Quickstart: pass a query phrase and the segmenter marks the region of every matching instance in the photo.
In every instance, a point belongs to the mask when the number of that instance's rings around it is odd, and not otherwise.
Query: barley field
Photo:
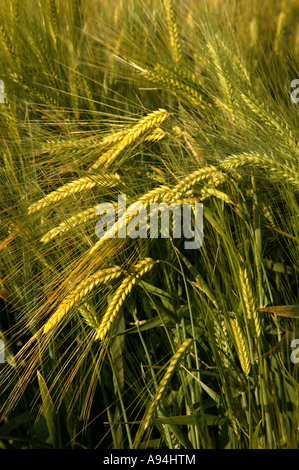
[[[0,0],[0,449],[299,449],[299,2],[295,0]],[[183,237],[174,237],[175,216],[169,212],[169,230],[162,229],[163,210],[153,237],[149,208],[172,205],[187,210],[194,223],[198,209],[202,211],[201,240],[192,250]],[[132,212],[119,213],[119,203],[125,199]],[[115,212],[114,219],[105,218],[104,206]],[[147,215],[138,218],[139,206]]]

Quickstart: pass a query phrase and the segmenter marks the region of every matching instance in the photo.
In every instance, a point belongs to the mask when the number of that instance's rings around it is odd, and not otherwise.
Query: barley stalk
[[[96,331],[96,339],[103,340],[107,334],[111,327],[113,322],[124,302],[127,297],[136,283],[138,279],[139,279],[152,268],[157,261],[150,258],[145,258],[139,262],[135,265],[132,271],[122,282],[112,298],[99,326]]]
[[[44,326],[43,330],[44,334],[46,334],[53,329],[72,308],[76,305],[98,285],[102,283],[105,283],[120,276],[121,272],[121,268],[117,266],[114,267],[100,270],[82,281],[70,292],[60,304],[56,310],[49,319]]]

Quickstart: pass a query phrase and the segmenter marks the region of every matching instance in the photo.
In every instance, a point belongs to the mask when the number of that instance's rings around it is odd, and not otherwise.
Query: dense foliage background
[[[298,260],[299,223],[298,212],[299,105],[291,101],[291,81],[299,77],[299,6],[297,1],[177,0],[0,0],[0,77],[5,85],[5,103],[0,104],[0,215],[0,333],[5,345],[5,363],[0,365],[1,420],[0,448],[191,448],[299,448],[298,364],[292,341],[299,338]],[[115,238],[99,240],[95,233],[97,204],[105,202],[117,203],[118,194],[125,194],[128,202],[204,203],[203,244],[198,250],[185,250],[183,238]]]

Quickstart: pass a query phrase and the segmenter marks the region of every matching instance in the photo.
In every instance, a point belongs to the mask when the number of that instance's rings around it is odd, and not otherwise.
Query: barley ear
[[[96,335],[95,339],[99,339],[102,342],[110,329],[118,313],[127,297],[136,283],[138,279],[139,279],[152,268],[157,261],[150,258],[145,258],[139,262],[135,265],[132,271],[122,282],[116,291],[105,313],[99,326],[96,330]]]
[[[248,349],[246,339],[240,326],[237,320],[233,319],[231,319],[231,324],[234,336],[235,341],[235,345],[242,369],[247,376],[249,375],[250,369],[250,365]]]
[[[145,415],[145,418],[142,424],[142,432],[146,431],[147,428],[153,423],[161,405],[162,400],[165,395],[166,389],[168,385],[175,370],[186,354],[191,346],[194,339],[189,338],[183,343],[181,345],[174,355],[170,361],[166,371],[160,383],[157,391]]]
[[[239,268],[239,273],[241,284],[242,292],[242,296],[245,308],[249,322],[249,325],[251,330],[258,339],[261,333],[261,329],[260,320],[258,316],[253,297],[249,282],[248,275],[246,269]]]
[[[120,276],[121,272],[121,268],[118,266],[114,267],[100,270],[82,281],[71,291],[59,305],[56,310],[48,320],[44,326],[43,331],[45,335],[54,328],[66,315],[71,309],[75,306],[98,285],[101,283],[105,283]]]

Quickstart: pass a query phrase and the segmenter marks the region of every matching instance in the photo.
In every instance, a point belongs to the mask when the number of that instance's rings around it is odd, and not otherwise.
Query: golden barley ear
[[[110,302],[108,307],[103,317],[99,326],[96,331],[96,335],[95,339],[103,341],[105,337],[110,329],[118,313],[127,297],[136,283],[138,279],[139,279],[150,270],[158,262],[150,258],[145,258],[137,263],[134,267],[131,272],[122,282],[116,291],[113,297]]]
[[[44,334],[48,333],[62,320],[71,309],[75,306],[87,295],[97,286],[102,283],[107,283],[107,282],[117,278],[121,275],[122,271],[118,265],[114,267],[100,270],[82,281],[70,292],[60,304],[56,310],[49,319],[44,326],[43,330]]]
[[[95,169],[99,167],[107,168],[111,165],[122,151],[134,142],[135,142],[141,137],[142,137],[148,140],[159,140],[164,137],[163,131],[161,129],[158,133],[157,128],[168,118],[169,114],[165,109],[158,109],[141,118],[134,126],[118,132],[106,137],[103,142],[111,143],[114,142],[113,147],[109,149],[91,166],[89,170]],[[152,139],[149,138],[152,133]],[[151,131],[149,135],[147,134]]]
[[[28,214],[32,214],[54,203],[58,202],[67,197],[71,195],[85,190],[90,189],[98,185],[102,187],[112,187],[120,183],[120,179],[118,175],[104,174],[99,175],[90,175],[80,178],[69,183],[67,183],[31,205],[28,209]]]
[[[57,236],[62,234],[76,227],[81,224],[86,222],[96,217],[96,211],[97,205],[80,212],[73,216],[69,217],[66,221],[61,223],[57,226],[47,232],[40,240],[42,243],[46,244]]]

